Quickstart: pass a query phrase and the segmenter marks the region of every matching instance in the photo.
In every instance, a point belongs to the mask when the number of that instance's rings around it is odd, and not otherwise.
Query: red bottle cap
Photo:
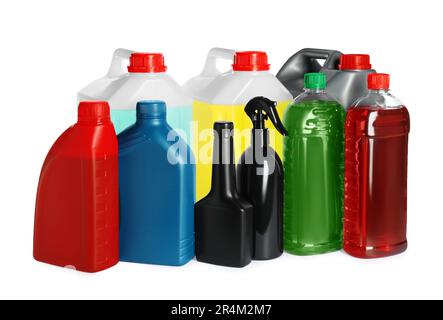
[[[365,54],[344,54],[340,56],[340,60],[339,69],[342,70],[370,70],[372,66],[371,67],[370,60],[370,56]]]
[[[374,73],[368,75],[368,89],[371,90],[388,90],[390,86],[390,74]]]
[[[78,122],[100,122],[110,120],[110,108],[108,102],[104,101],[85,101],[79,103],[78,110]]]
[[[164,59],[163,54],[159,53],[133,53],[130,57],[130,64],[128,67],[128,71],[131,73],[152,73],[165,72],[167,68],[164,63]]]
[[[270,64],[268,64],[268,58],[266,52],[256,51],[245,51],[243,52],[236,52],[234,58],[234,62],[232,66],[234,71],[264,71],[270,69]]]

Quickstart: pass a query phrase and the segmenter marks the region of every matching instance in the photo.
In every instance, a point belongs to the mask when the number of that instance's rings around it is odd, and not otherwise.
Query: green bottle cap
[[[326,88],[326,75],[323,73],[306,73],[304,76],[304,81],[306,90],[307,89],[321,89],[321,90]]]

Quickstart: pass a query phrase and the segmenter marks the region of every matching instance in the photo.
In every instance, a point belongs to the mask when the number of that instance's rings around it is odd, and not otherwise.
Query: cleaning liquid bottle
[[[194,121],[197,126],[195,130],[193,149],[197,158],[197,201],[205,196],[210,190],[211,163],[212,155],[212,127],[214,122],[224,120],[234,122],[235,128],[234,147],[236,154],[242,154],[250,144],[250,120],[243,110],[248,101],[257,96],[265,96],[277,103],[278,114],[283,115],[284,111],[292,100],[292,96],[273,74],[269,72],[270,66],[266,52],[257,51],[235,52],[232,70],[215,77],[199,94],[194,104]],[[271,124],[269,129],[270,137],[270,144],[278,154],[282,155],[282,138]]]
[[[245,111],[253,123],[251,145],[242,155],[237,167],[237,184],[240,195],[253,205],[254,221],[254,243],[253,260],[268,260],[278,258],[283,252],[283,165],[281,159],[270,145],[269,138],[269,131],[265,125],[265,121],[269,119],[280,134],[287,135],[287,131],[281,122],[276,109],[276,103],[264,97],[255,97],[246,104]]]
[[[344,228],[344,248],[346,252],[353,256],[361,258],[372,258],[383,257],[400,253],[407,249],[406,227],[407,219],[407,171],[408,137],[410,129],[410,122],[408,110],[399,100],[390,94],[389,89],[390,77],[386,74],[372,74],[368,76],[368,95],[358,100],[348,112],[346,120],[345,133],[346,137],[345,150],[345,195]]]
[[[39,261],[63,267],[70,267],[83,272],[97,272],[113,266],[119,262],[119,211],[118,188],[118,151],[117,138],[110,117],[109,105],[105,102],[80,102],[78,109],[78,122],[69,128],[59,137],[50,150],[42,167],[37,193],[34,229],[34,258]]]
[[[209,194],[195,205],[196,257],[198,261],[217,265],[242,268],[252,261],[253,247],[253,209],[251,204],[239,196],[236,185],[234,157],[233,134],[234,126],[232,122],[214,122],[214,145],[212,179],[212,186]]]
[[[327,80],[327,86],[326,90],[327,94],[338,102],[347,110],[356,99],[366,95],[368,91],[366,86],[368,74],[377,72],[371,68],[370,56],[366,54],[342,54],[340,51],[332,50],[305,48],[293,55],[283,66],[278,73],[277,77],[290,92],[296,97],[303,92],[304,86],[304,73],[316,73],[320,72],[326,74]],[[317,60],[325,60],[322,66]]]
[[[287,252],[298,255],[310,255],[334,251],[342,248],[343,212],[344,146],[344,129],[345,111],[343,107],[326,94],[326,76],[322,73],[307,73],[305,77],[305,92],[298,96],[287,110],[283,121],[289,133],[284,142],[284,163],[285,175],[284,198],[284,245]]]
[[[110,69],[111,77],[107,76],[94,82],[82,90],[78,95],[78,99],[88,98],[93,94],[92,99],[104,99],[108,100],[111,108],[111,117],[116,129],[117,134],[136,122],[136,105],[138,101],[145,100],[158,100],[165,101],[168,107],[168,123],[178,132],[185,141],[191,141],[192,105],[192,99],[174,79],[166,73],[167,69],[165,63],[163,54],[159,53],[141,53],[133,52],[129,50],[119,49],[117,55],[115,54]],[[122,74],[121,67],[121,63],[126,63],[126,72]]]
[[[195,190],[195,170],[192,153],[189,147],[167,123],[167,107],[163,101],[142,101],[137,104],[137,122],[118,135],[119,148],[120,200],[120,260],[128,262],[177,266],[184,265],[194,257],[194,212]]]

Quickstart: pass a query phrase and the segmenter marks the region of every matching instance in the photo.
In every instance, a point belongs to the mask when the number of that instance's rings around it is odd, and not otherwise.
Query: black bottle
[[[255,97],[246,104],[245,111],[251,119],[253,124],[252,137],[252,144],[241,156],[237,169],[237,184],[240,195],[250,202],[253,206],[253,241],[254,245],[253,254],[253,260],[267,260],[279,257],[283,252],[283,168],[282,161],[269,144],[269,132],[264,125],[267,119],[271,120],[278,132],[287,136],[287,132],[281,122],[276,109],[276,103],[264,97]]]
[[[252,216],[252,205],[240,197],[237,191],[236,186],[233,139],[232,135],[234,126],[232,122],[215,122],[214,127],[214,142],[212,176],[212,184],[210,193],[195,205],[195,223],[196,257],[198,261],[218,265],[232,267],[243,267],[251,263],[253,246],[252,229],[253,225]]]

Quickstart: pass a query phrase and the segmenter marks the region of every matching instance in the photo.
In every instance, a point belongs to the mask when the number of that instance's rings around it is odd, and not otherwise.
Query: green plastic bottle
[[[305,78],[305,91],[297,97],[285,113],[284,124],[290,134],[284,138],[284,168],[285,172],[284,201],[284,245],[287,252],[298,255],[310,255],[324,253],[342,249],[343,221],[344,171],[344,123],[346,114],[343,107],[326,94],[326,76],[322,73],[306,73]]]

